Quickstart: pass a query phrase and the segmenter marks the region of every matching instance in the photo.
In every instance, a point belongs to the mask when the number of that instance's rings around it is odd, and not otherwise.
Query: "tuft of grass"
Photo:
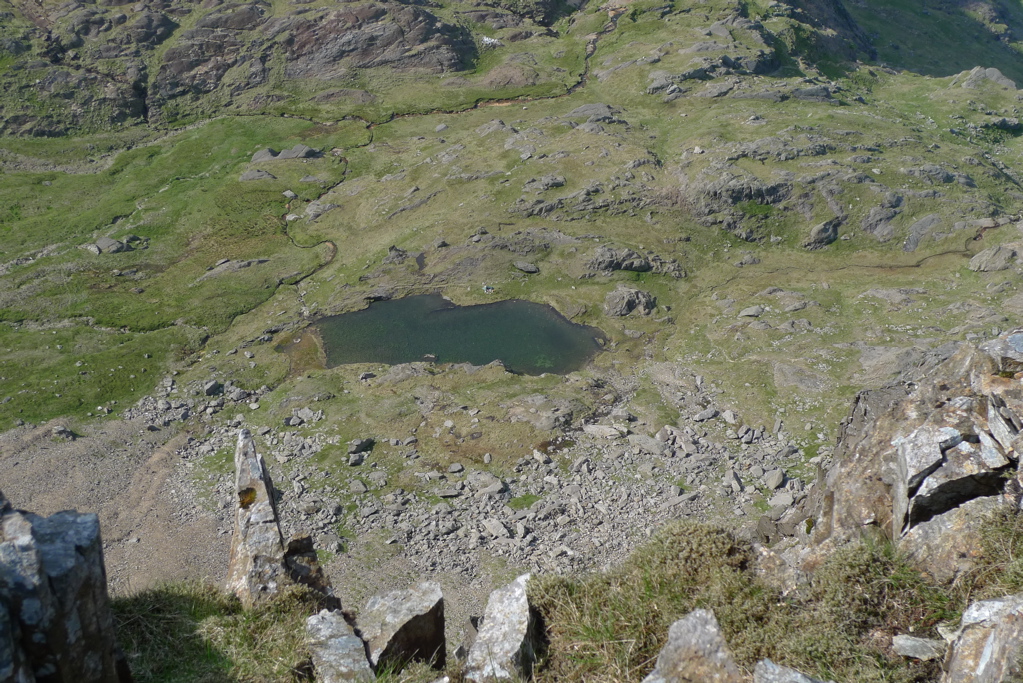
[[[250,610],[245,610],[235,597],[208,585],[186,582],[165,585],[112,601],[119,641],[127,657],[135,679],[141,683],[211,683],[225,681],[269,682],[308,680],[309,666],[304,640],[306,618],[321,608],[321,596],[306,587],[292,587]]]
[[[540,500],[539,496],[532,494],[526,494],[510,499],[507,506],[514,510],[520,510],[527,509]]]
[[[550,643],[546,660],[537,672],[537,680],[638,681],[652,669],[671,624],[695,608],[712,609],[739,664],[750,671],[757,660],[767,657],[825,679],[868,681],[930,681],[937,672],[933,665],[905,661],[887,653],[891,635],[912,630],[923,635],[932,626],[950,615],[954,601],[937,586],[930,585],[888,546],[856,544],[838,551],[816,572],[802,597],[787,599],[753,573],[751,548],[727,531],[705,524],[681,521],[666,528],[615,571],[587,578],[541,577],[530,584],[530,592],[547,626]]]

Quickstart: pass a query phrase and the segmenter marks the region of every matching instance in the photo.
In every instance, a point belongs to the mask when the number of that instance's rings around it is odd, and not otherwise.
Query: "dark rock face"
[[[117,647],[112,616],[109,608],[99,524],[97,515],[63,511],[46,518],[14,510],[0,492],[0,679],[7,681],[46,681],[54,683],[129,683],[132,679],[125,660]]]
[[[386,66],[437,73],[461,69],[463,58],[470,59],[474,51],[474,44],[468,35],[422,8],[394,3],[370,3],[348,7],[313,18],[279,20],[267,29],[270,34],[281,31],[280,39],[285,48],[287,63],[285,74],[290,78],[334,79],[344,75],[347,69]]]
[[[403,71],[437,73],[459,70],[474,61],[477,49],[468,30],[442,20],[421,5],[382,1],[347,5],[334,10],[277,10],[265,0],[196,6],[172,0],[119,11],[120,0],[90,5],[70,4],[57,9],[15,0],[14,5],[26,24],[24,40],[0,35],[0,53],[13,56],[17,63],[0,75],[0,135],[58,136],[74,130],[103,129],[115,124],[173,119],[203,105],[223,107],[240,94],[268,84],[272,64],[283,64],[283,76],[341,85],[352,68],[383,67]],[[254,107],[288,98],[280,93],[265,93],[250,100]],[[334,89],[333,97],[346,92],[371,101],[374,95],[363,91]],[[203,13],[188,29],[181,29],[184,16]],[[160,45],[166,49],[159,56],[153,53]]]

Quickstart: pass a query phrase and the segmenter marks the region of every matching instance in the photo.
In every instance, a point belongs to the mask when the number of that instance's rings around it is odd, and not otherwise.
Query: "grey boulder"
[[[306,638],[316,675],[316,680],[322,683],[335,683],[343,681],[374,681],[375,677],[367,658],[364,644],[345,620],[340,610],[324,610],[307,618],[306,625]]]
[[[635,311],[647,316],[654,309],[655,303],[654,297],[646,292],[625,286],[620,285],[606,296],[604,304],[604,313],[609,316],[616,317],[621,317],[629,315]]]
[[[730,651],[714,615],[710,610],[696,609],[670,627],[667,641],[658,656],[655,670],[645,679],[643,683],[687,683],[692,680],[708,683],[743,683],[744,678]]]
[[[968,265],[969,269],[975,272],[994,272],[1008,269],[1017,256],[1017,252],[1013,248],[1006,246],[996,246],[981,251],[974,256],[970,261]]]
[[[1023,651],[1023,593],[1011,596],[974,603],[963,614],[960,633],[952,645],[950,654],[946,660],[946,671],[941,683],[997,683],[1009,680],[1020,674],[1018,653]]]
[[[529,679],[536,656],[540,636],[535,613],[529,603],[526,590],[530,575],[525,573],[510,584],[491,593],[485,610],[483,622],[467,658],[465,678],[471,681],[482,681],[520,679]]]
[[[431,662],[438,667],[443,667],[445,662],[444,601],[440,585],[428,580],[406,590],[395,591],[371,598],[359,616],[358,625],[363,639],[367,644],[370,662],[375,666],[400,665],[414,660]]]

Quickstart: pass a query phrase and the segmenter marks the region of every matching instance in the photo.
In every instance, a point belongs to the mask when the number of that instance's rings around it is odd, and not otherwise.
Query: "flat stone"
[[[515,268],[522,272],[529,274],[534,274],[539,272],[539,268],[534,264],[529,262],[523,261],[515,261],[513,264]]]
[[[240,181],[274,180],[276,177],[268,172],[260,169],[253,169],[245,172],[239,177]]]
[[[758,305],[750,307],[744,309],[739,312],[738,317],[751,317],[756,318],[761,316],[765,311],[764,307]]]
[[[95,243],[100,252],[104,254],[125,252],[129,250],[129,247],[122,242],[118,240],[107,237],[100,237]]]
[[[810,677],[801,673],[797,670],[775,664],[770,659],[765,659],[758,662],[754,669],[753,683],[825,683],[818,679]],[[834,683],[830,681],[826,683]]]
[[[616,427],[606,425],[584,424],[582,429],[584,433],[597,437],[610,439],[615,438],[619,438],[622,436],[622,432]]]
[[[358,624],[362,637],[367,645],[370,662],[377,667],[393,665],[399,666],[411,661],[427,661],[442,669],[445,662],[444,616],[444,601],[440,585],[435,582],[427,581],[409,589],[392,592],[371,598],[359,615]]]
[[[712,408],[707,408],[696,415],[693,419],[698,422],[706,421],[717,417],[719,413],[716,409]]]
[[[945,653],[947,645],[943,640],[927,639],[906,635],[895,635],[892,640],[892,649],[897,655],[922,661],[929,661],[942,658]]]
[[[483,621],[466,661],[466,679],[472,681],[511,680],[529,680],[535,660],[540,635],[534,610],[529,604],[526,590],[530,575],[525,573],[510,584],[491,593],[485,611]]]
[[[306,620],[306,640],[311,656],[317,680],[323,683],[336,683],[344,681],[370,682],[376,679],[366,655],[365,645],[343,618],[343,614],[338,610],[333,611],[324,609]]]
[[[664,443],[652,437],[639,434],[630,434],[627,438],[630,445],[637,451],[654,455],[662,455],[665,451],[667,447]]]

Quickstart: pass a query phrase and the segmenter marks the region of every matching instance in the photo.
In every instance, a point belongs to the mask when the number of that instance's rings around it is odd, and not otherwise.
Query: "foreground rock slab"
[[[370,666],[363,641],[356,635],[339,610],[323,610],[319,613],[311,616],[306,621],[307,642],[316,674],[316,680],[322,683],[336,683],[346,681],[370,682],[376,679]]]
[[[97,515],[63,511],[46,518],[15,510],[0,492],[0,681],[63,683],[127,683],[133,680],[116,642],[113,620],[109,606],[99,524]]]
[[[941,683],[995,683],[1011,680],[1021,674],[1019,654],[1023,651],[1023,593],[1013,596],[974,603],[963,614],[960,634],[953,643],[946,659],[945,674]]]
[[[368,647],[369,659],[374,666],[399,665],[415,660],[431,662],[440,669],[445,664],[444,601],[440,585],[429,580],[407,590],[396,591],[370,599],[358,619],[358,626]]]
[[[529,604],[526,588],[531,574],[523,574],[510,584],[491,593],[484,614],[483,622],[468,655],[465,676],[467,680],[476,681],[519,679],[529,679],[535,661],[540,636],[535,613]]]
[[[691,681],[699,681],[709,683],[742,683],[744,678],[732,655],[713,613],[703,609],[697,609],[673,624],[669,631],[667,642],[658,656],[655,670],[645,679],[643,683],[687,683]]]

